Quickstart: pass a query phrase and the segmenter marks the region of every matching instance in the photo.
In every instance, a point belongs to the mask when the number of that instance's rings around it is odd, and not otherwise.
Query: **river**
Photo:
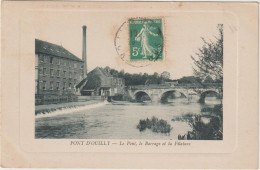
[[[100,104],[67,110],[59,111],[43,115],[36,115],[35,122],[35,138],[46,138],[51,139],[55,138],[72,139],[146,139],[178,139],[178,135],[183,135],[192,130],[189,124],[184,121],[172,121],[172,119],[180,117],[186,114],[201,114],[201,109],[207,107],[214,107],[214,105],[219,103],[219,101],[209,100],[209,104],[192,103],[188,103],[184,100],[173,103],[162,104],[142,103],[134,103],[114,104],[105,102]],[[140,119],[152,118],[153,116],[167,121],[171,125],[172,129],[170,133],[157,133],[153,132],[149,129],[140,132],[137,128]]]

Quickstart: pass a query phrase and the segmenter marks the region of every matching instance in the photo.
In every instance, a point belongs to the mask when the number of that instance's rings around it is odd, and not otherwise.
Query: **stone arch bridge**
[[[182,86],[166,87],[162,87],[159,85],[155,86],[150,86],[140,85],[136,86],[130,86],[128,90],[128,94],[132,100],[136,101],[138,97],[147,94],[153,103],[157,103],[162,101],[165,96],[167,96],[168,93],[173,92],[179,92],[182,96],[183,97],[187,98],[189,102],[199,102],[204,103],[206,95],[209,93],[215,93],[218,98],[221,98],[221,95],[219,93],[219,89],[216,87],[186,87]]]

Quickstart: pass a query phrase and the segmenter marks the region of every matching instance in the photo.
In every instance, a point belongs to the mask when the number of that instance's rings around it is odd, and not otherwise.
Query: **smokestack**
[[[84,65],[83,70],[84,68],[83,72],[84,70],[84,77],[82,78],[86,78],[87,74],[87,66],[86,51],[86,29],[87,27],[85,25],[81,28],[83,28],[83,42],[82,46],[83,44],[82,49],[82,60],[84,61]]]

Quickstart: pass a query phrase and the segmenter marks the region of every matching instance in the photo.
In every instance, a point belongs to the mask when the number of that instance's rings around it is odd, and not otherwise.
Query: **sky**
[[[217,28],[217,24],[222,22],[219,18],[217,13],[210,13],[206,15],[199,12],[186,12],[182,13],[174,12],[156,12],[138,13],[109,11],[80,11],[76,12],[46,11],[36,12],[32,19],[33,23],[35,38],[57,44],[62,46],[80,58],[82,58],[82,26],[87,25],[87,68],[89,72],[97,66],[102,67],[108,66],[115,69],[120,70],[124,69],[125,72],[134,73],[145,73],[152,74],[155,72],[162,73],[164,70],[170,72],[172,79],[177,79],[186,76],[191,76],[193,73],[192,68],[193,62],[189,56],[194,55],[203,44],[201,37],[214,40],[214,36],[218,35]],[[116,33],[122,23],[126,21],[130,17],[159,17],[163,18],[163,22],[164,48],[165,52],[163,61],[151,62],[150,66],[142,67],[134,67],[128,64],[119,57],[114,46],[114,41]],[[124,46],[128,46],[128,41],[126,37],[119,42]],[[121,34],[127,36],[128,34],[128,30],[124,29]]]

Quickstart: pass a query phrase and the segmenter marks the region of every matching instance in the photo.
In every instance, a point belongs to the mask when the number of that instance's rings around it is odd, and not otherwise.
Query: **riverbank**
[[[85,106],[95,104],[102,103],[105,101],[103,100],[91,100],[87,101],[73,102],[67,103],[55,104],[43,105],[39,105],[35,106],[35,115],[39,114],[43,114],[53,112],[57,110],[59,110],[67,108],[72,108]]]

